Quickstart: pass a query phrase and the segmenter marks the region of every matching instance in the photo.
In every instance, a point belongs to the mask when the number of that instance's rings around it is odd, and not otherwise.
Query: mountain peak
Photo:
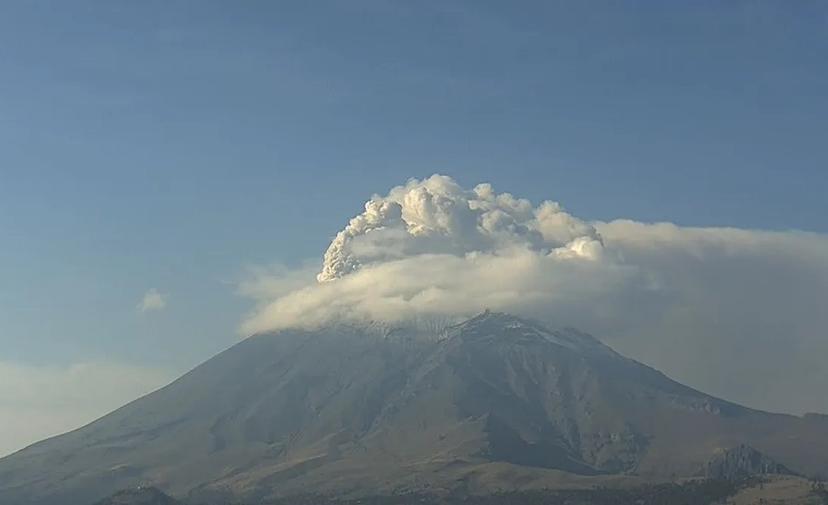
[[[525,343],[540,343],[553,344],[578,353],[594,355],[599,354],[607,356],[620,357],[613,350],[591,335],[569,328],[558,330],[549,329],[541,322],[507,313],[487,310],[449,329],[446,333],[450,336],[461,336],[466,339],[483,340],[490,340],[494,343],[509,345]]]
[[[517,326],[535,326],[536,324],[509,313],[503,312],[496,312],[486,309],[486,310],[456,325],[459,327],[471,328],[489,325],[500,327]]]
[[[708,462],[703,472],[705,477],[720,479],[736,479],[754,475],[780,474],[785,475],[796,475],[790,469],[745,443],[723,451]]]

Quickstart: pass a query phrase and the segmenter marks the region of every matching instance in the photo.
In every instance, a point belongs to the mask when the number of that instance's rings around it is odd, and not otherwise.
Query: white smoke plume
[[[756,407],[795,412],[810,410],[828,411],[824,384],[828,384],[828,338],[828,236],[802,232],[774,232],[718,228],[686,228],[668,224],[647,224],[624,220],[592,224],[566,213],[556,202],[534,204],[483,184],[467,191],[450,178],[437,175],[394,188],[385,196],[374,196],[330,244],[316,279],[308,271],[298,276],[286,270],[247,281],[241,289],[260,302],[241,328],[246,335],[298,326],[310,327],[341,320],[396,322],[415,319],[448,320],[472,315],[488,308],[534,317],[556,326],[574,326],[597,335],[621,352],[657,367],[693,387]]]
[[[546,201],[535,208],[530,202],[507,193],[496,194],[489,184],[480,184],[472,190],[463,189],[449,177],[438,175],[422,180],[411,179],[406,185],[393,188],[386,197],[376,195],[364,205],[366,209],[337,234],[327,251],[316,282],[286,294],[282,291],[243,325],[246,332],[253,333],[295,326],[312,326],[343,318],[391,322],[415,318],[465,316],[490,308],[526,313],[529,306],[541,309],[554,302],[562,308],[575,299],[594,296],[607,285],[625,281],[632,273],[629,268],[604,258],[604,246],[595,227],[566,213],[557,203]],[[271,278],[269,282],[260,280],[246,282],[241,290],[251,292],[253,286],[281,286]]]
[[[393,188],[386,197],[375,196],[365,204],[365,212],[352,219],[345,229],[339,232],[325,253],[322,270],[317,277],[320,282],[331,281],[352,273],[365,265],[372,265],[423,254],[449,254],[458,256],[470,253],[495,253],[504,249],[523,248],[543,254],[584,257],[596,257],[602,249],[600,238],[594,227],[564,212],[557,203],[548,201],[535,208],[528,200],[516,198],[508,193],[496,194],[490,184],[480,184],[470,191],[462,188],[448,176],[434,175],[424,180],[411,179],[406,185]]]

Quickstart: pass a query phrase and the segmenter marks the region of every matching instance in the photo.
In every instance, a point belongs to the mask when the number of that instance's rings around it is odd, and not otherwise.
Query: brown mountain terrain
[[[43,505],[85,505],[124,488],[151,484],[175,496],[208,502],[313,493],[334,493],[341,496],[379,494],[409,490],[482,492],[494,490],[617,485],[697,475],[725,451],[746,444],[761,454],[760,465],[777,464],[801,475],[828,474],[828,423],[824,416],[795,417],[752,410],[693,390],[646,366],[618,354],[594,338],[574,330],[551,331],[538,324],[504,314],[486,313],[437,333],[409,328],[337,325],[316,331],[288,331],[249,338],[191,371],[173,383],[78,430],[38,443],[0,461],[0,503]]]

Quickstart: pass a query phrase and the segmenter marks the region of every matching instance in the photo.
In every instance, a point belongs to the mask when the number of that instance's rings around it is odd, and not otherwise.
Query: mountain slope
[[[562,482],[572,486],[589,479],[618,479],[612,475],[635,474],[647,479],[694,474],[720,450],[746,443],[799,473],[828,471],[828,423],[816,415],[804,419],[754,411],[709,396],[676,383],[655,370],[621,356],[593,338],[573,330],[556,331],[504,314],[486,313],[445,331],[439,338],[409,329],[339,325],[313,332],[293,331],[247,339],[165,387],[79,430],[37,444],[0,461],[0,503],[86,504],[121,489],[148,482],[174,494],[202,500],[325,491],[359,494],[410,488],[528,486]]]
[[[180,502],[173,499],[154,487],[140,487],[137,488],[119,491],[113,495],[98,502],[94,505],[180,505]]]

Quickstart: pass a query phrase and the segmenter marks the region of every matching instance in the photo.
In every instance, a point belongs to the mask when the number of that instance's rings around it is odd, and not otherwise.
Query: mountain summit
[[[535,322],[500,313],[487,312],[442,331],[424,335],[422,331],[340,324],[313,331],[295,330],[253,336],[192,370],[175,382],[80,429],[33,445],[0,461],[0,503],[48,505],[91,503],[120,489],[148,483],[177,496],[207,502],[315,492],[370,494],[419,489],[455,489],[486,490],[581,483],[608,478],[665,478],[694,475],[722,451],[746,443],[798,473],[828,472],[828,422],[815,415],[804,418],[760,412],[717,399],[675,382],[658,371],[620,355],[595,338],[575,330],[551,330]]]

